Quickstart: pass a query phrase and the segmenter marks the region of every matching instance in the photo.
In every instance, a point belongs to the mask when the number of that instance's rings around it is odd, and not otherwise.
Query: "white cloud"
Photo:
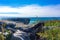
[[[60,5],[53,5],[45,6],[33,5],[27,5],[27,6],[15,8],[10,7],[6,6],[8,7],[4,6],[0,6],[0,13],[8,13],[6,14],[0,14],[0,16],[8,16],[13,17],[11,16],[16,17],[37,17],[35,16],[42,17],[60,17]],[[15,12],[19,14],[7,14],[10,12],[16,13]]]
[[[8,6],[0,6],[0,13],[12,12],[17,12],[17,8],[12,8]]]

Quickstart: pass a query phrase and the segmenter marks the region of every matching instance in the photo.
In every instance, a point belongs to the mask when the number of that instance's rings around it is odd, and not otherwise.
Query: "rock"
[[[30,39],[27,33],[19,30],[17,30],[12,36],[11,40],[30,40]]]

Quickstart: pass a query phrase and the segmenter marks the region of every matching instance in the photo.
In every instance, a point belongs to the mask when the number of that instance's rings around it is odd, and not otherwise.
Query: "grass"
[[[3,34],[0,34],[0,40],[4,40],[4,38]]]
[[[43,39],[43,38],[46,38],[46,40],[60,40],[60,21],[55,20],[55,21],[47,21],[47,22],[46,21],[44,26],[45,28],[43,28],[44,29],[44,32],[40,32],[36,34],[40,35],[41,38]],[[53,26],[53,27],[52,26]],[[52,28],[51,27],[52,27]]]

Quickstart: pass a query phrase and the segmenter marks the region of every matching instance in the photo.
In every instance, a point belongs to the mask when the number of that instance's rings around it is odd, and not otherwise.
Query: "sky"
[[[0,16],[5,17],[60,17],[60,0],[0,0]]]

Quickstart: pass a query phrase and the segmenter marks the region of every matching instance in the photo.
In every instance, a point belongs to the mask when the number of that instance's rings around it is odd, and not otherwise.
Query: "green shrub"
[[[55,28],[48,30],[45,31],[41,33],[36,33],[39,35],[40,35],[41,38],[46,38],[46,40],[60,40],[60,28],[59,27],[55,27]]]

